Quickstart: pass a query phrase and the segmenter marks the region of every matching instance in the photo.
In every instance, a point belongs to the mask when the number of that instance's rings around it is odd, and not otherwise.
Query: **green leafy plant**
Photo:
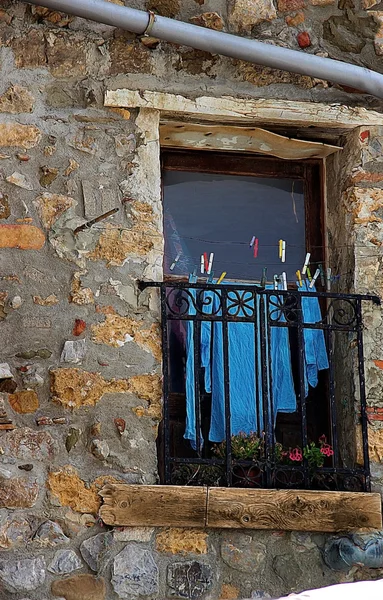
[[[262,455],[264,447],[264,439],[258,436],[256,432],[251,432],[248,434],[241,432],[239,434],[231,436],[231,451],[233,459],[242,460],[255,461],[259,459]],[[226,442],[222,442],[221,444],[216,445],[213,449],[214,454],[220,458],[224,459],[226,456]]]

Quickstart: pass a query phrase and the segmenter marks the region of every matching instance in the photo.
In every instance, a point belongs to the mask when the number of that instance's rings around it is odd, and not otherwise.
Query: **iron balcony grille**
[[[247,284],[218,285],[204,283],[168,282],[158,283],[140,282],[141,289],[153,286],[160,288],[162,324],[163,364],[163,420],[161,427],[160,471],[163,484],[204,485],[273,488],[320,489],[354,491],[370,491],[370,480],[363,344],[362,303],[366,301],[380,302],[375,296],[304,291],[277,291]],[[254,351],[255,411],[261,443],[257,455],[239,458],[231,435],[230,350],[230,323],[247,323],[252,325],[254,336]],[[284,448],[276,438],[273,392],[275,384],[272,380],[271,339],[274,328],[284,328],[288,334],[297,404],[294,417],[298,427],[295,432],[294,449],[300,449],[302,460],[293,461],[289,458],[292,448]],[[211,444],[203,413],[211,398],[204,388],[204,371],[201,365],[201,330],[209,322],[213,339],[216,326],[220,328],[222,340],[224,403],[224,438],[221,443]],[[174,394],[174,364],[179,358],[179,349],[173,347],[174,329],[188,331],[191,341],[194,404],[195,432],[194,450],[177,438],[172,417],[174,398],[184,398],[183,394]],[[310,398],[305,387],[305,335],[309,331],[322,331],[328,360],[328,368],[320,374],[320,394]],[[333,454],[325,457],[321,467],[304,455],[304,449],[310,447],[318,420]],[[307,297],[318,298],[321,319],[311,324],[303,317],[302,300]],[[185,356],[183,362],[183,377],[185,377]],[[181,430],[185,426],[182,416]]]

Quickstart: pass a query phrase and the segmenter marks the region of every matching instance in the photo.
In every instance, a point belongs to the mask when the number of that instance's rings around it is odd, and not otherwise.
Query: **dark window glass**
[[[226,270],[228,279],[241,280],[259,280],[262,275],[262,268],[267,267],[268,280],[272,280],[273,275],[286,271],[288,281],[295,281],[295,271],[301,268],[305,257],[305,211],[302,179],[272,178],[165,170],[164,177],[165,274],[185,276],[196,270],[200,276],[200,257],[203,252],[214,253],[213,271],[216,277]],[[286,240],[286,263],[281,263],[278,252],[279,239]],[[259,241],[258,257],[254,258],[249,243],[254,235]],[[178,253],[181,257],[172,272],[169,268]]]

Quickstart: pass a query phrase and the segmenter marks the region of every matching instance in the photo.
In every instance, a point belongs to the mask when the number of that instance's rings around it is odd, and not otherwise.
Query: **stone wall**
[[[151,39],[141,39],[122,31],[19,2],[0,0],[0,249],[0,322],[2,346],[0,361],[0,598],[38,600],[61,596],[68,600],[99,600],[147,596],[155,598],[262,598],[356,578],[383,576],[381,570],[367,571],[359,566],[334,572],[322,560],[326,536],[279,532],[231,532],[142,528],[106,530],[98,520],[99,490],[106,481],[149,484],[157,482],[156,435],[161,413],[161,357],[157,295],[149,292],[138,294],[136,283],[139,279],[161,280],[163,249],[157,111],[102,108],[105,89],[129,88],[181,92],[192,97],[200,91],[209,94],[311,100],[380,106],[378,101],[318,80],[275,71]],[[255,0],[152,0],[148,3],[138,0],[126,4],[143,9],[146,5],[164,15],[367,66],[381,71],[381,13],[367,13],[368,0],[363,5],[327,0]],[[351,159],[342,166],[342,201],[334,189],[332,203],[345,232],[355,235],[357,254],[338,260],[355,262],[355,290],[380,293],[383,282],[379,249],[383,240],[381,230],[383,130],[353,133]],[[383,361],[380,311],[368,309],[368,391],[371,419],[371,452],[377,489],[383,477],[382,413],[381,390]],[[89,228],[77,229],[97,216],[115,208],[119,211]]]

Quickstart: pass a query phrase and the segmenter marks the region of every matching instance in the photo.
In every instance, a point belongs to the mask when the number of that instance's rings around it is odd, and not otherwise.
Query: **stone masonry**
[[[161,418],[161,353],[158,298],[154,292],[138,293],[138,279],[161,280],[163,248],[158,126],[160,113],[149,109],[104,108],[104,91],[122,88],[162,91],[188,96],[205,95],[297,100],[383,109],[378,100],[324,81],[270,69],[133,34],[19,1],[0,0],[0,337],[0,598],[20,600],[117,600],[121,598],[173,598],[200,599],[269,598],[310,587],[383,576],[383,562],[371,570],[359,562],[336,571],[325,557],[330,536],[304,533],[136,528],[105,528],[97,516],[101,501],[98,493],[105,482],[152,484],[157,482],[156,430]],[[218,30],[223,30],[281,46],[350,62],[382,72],[383,14],[372,0],[215,0],[134,0],[125,4]],[[354,280],[349,282],[356,292],[383,294],[383,117],[382,127],[360,128],[339,141],[346,148],[343,157],[329,160],[329,172],[335,172],[341,187],[329,191],[329,233],[354,240],[354,252],[332,254],[339,268],[354,266]],[[366,368],[370,423],[370,451],[375,490],[383,491],[383,327],[380,309],[369,307],[367,314]],[[91,219],[114,209],[118,211],[90,228],[80,228]],[[124,6],[124,0],[107,0]]]

